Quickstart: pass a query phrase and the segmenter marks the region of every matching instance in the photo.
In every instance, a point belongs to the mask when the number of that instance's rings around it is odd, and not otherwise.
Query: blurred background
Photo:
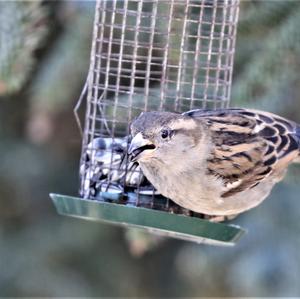
[[[274,189],[269,199],[256,208],[232,221],[246,228],[249,233],[233,248],[213,247],[169,239],[151,238],[147,235],[104,224],[90,222],[58,216],[48,196],[50,192],[73,195],[78,193],[78,170],[81,140],[72,111],[85,81],[89,64],[94,8],[95,2],[64,1],[4,2],[0,3],[0,242],[0,296],[138,296],[142,297],[169,296],[300,296],[299,278],[300,274],[300,205],[299,200],[300,184],[300,167],[296,165],[291,167],[285,180]],[[300,122],[300,1],[242,1],[238,31],[231,106],[253,107],[270,111]]]

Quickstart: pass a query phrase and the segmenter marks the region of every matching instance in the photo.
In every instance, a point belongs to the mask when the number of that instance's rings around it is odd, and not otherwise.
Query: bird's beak
[[[138,133],[132,140],[128,150],[128,153],[130,157],[131,161],[135,161],[141,157],[142,153],[145,154],[146,152],[149,153],[153,151],[155,149],[155,145],[149,140],[144,138],[142,134],[140,133]]]

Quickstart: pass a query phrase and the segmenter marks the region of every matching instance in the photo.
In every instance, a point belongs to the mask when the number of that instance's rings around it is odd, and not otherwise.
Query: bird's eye
[[[161,137],[164,139],[168,137],[169,135],[169,131],[167,130],[162,130],[161,133]]]

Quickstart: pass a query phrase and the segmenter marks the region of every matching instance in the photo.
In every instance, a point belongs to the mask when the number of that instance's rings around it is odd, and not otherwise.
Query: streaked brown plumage
[[[282,179],[289,164],[300,160],[300,126],[293,122],[271,113],[253,110],[241,109],[224,109],[220,110],[194,110],[181,114],[165,112],[144,112],[132,123],[131,130],[133,137],[129,152],[133,159],[139,163],[145,175],[158,191],[181,206],[199,213],[224,216],[238,214],[256,206],[267,197],[275,183]]]

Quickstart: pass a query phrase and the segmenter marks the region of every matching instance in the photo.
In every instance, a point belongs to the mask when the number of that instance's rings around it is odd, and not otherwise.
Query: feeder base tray
[[[246,231],[235,225],[230,225],[222,223],[214,223],[198,218],[174,214],[162,211],[138,207],[132,207],[119,204],[110,203],[57,194],[50,194],[58,213],[62,215],[86,219],[86,220],[107,222],[113,224],[121,225],[127,227],[134,227],[144,229],[152,233],[158,234],[162,236],[166,236],[195,242],[216,245],[234,245]]]

